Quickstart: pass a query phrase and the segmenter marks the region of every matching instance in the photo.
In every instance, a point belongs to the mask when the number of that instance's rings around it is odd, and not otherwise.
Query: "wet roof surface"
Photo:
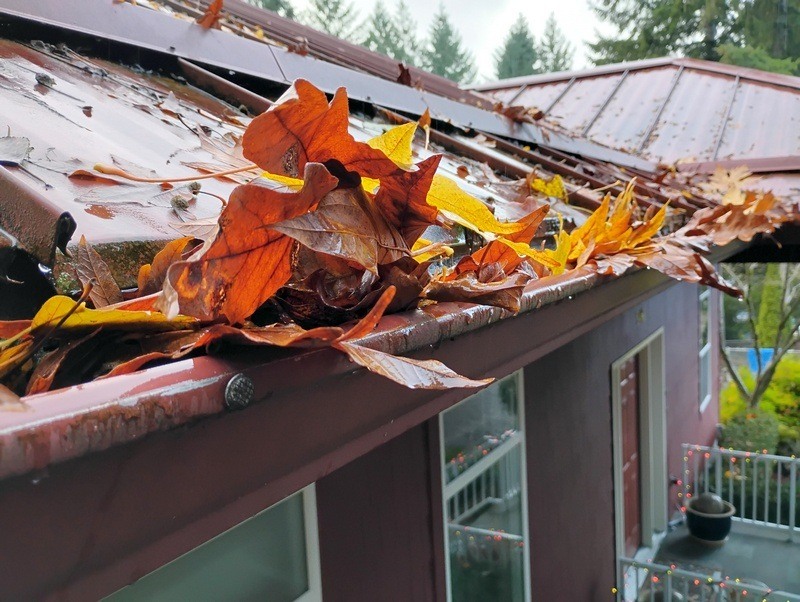
[[[659,59],[627,63],[576,72],[570,72],[501,81],[479,86],[481,90],[509,104],[537,107],[545,112],[547,121],[574,135],[657,162],[737,160],[800,155],[800,78],[774,74],[691,59]]]

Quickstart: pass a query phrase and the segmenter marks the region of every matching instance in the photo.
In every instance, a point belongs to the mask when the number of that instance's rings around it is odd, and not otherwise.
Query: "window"
[[[711,398],[711,346],[709,332],[709,321],[710,289],[707,287],[700,287],[699,300],[699,391],[700,412],[704,411]]]
[[[440,415],[443,494],[448,599],[454,602],[491,600],[495,602],[514,602],[528,600],[530,596],[529,564],[522,376],[521,372],[488,387]]]
[[[312,485],[247,520],[106,598],[107,601],[122,602],[146,599],[152,601],[194,600],[222,600],[288,602],[308,602],[321,600],[316,508],[314,489]]]

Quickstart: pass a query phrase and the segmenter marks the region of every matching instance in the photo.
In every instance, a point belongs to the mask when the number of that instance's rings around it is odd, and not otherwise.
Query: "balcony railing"
[[[704,602],[744,602],[765,600],[769,602],[800,602],[800,595],[772,590],[765,584],[754,581],[747,582],[743,580],[724,577],[718,574],[710,574],[680,569],[674,565],[665,565],[647,562],[640,562],[627,558],[620,558],[619,565],[620,582],[616,593],[618,602],[675,602],[679,601]]]
[[[714,492],[735,506],[734,529],[745,530],[792,541],[800,540],[800,522],[797,515],[800,510],[797,485],[799,458],[683,444],[683,470],[679,482],[681,486],[682,510],[686,511],[686,503],[694,496],[704,492]]]

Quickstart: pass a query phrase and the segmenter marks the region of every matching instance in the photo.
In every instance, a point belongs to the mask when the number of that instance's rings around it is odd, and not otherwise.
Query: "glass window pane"
[[[302,493],[298,493],[235,527],[105,599],[113,602],[128,601],[220,600],[288,602],[295,600],[308,589],[305,530]]]
[[[483,390],[443,414],[444,438],[444,448],[446,467],[445,474],[448,483],[518,431],[519,423],[517,396],[517,381],[513,379],[506,379]]]
[[[518,379],[510,378],[491,386],[443,414],[442,419],[443,432],[442,437],[447,485],[444,490],[450,591],[454,602],[482,602],[488,600],[500,602],[521,602],[525,600],[527,560],[525,539],[526,513],[524,494],[524,444],[518,396]]]
[[[709,327],[709,300],[710,294],[707,288],[703,288],[699,298],[700,306],[699,310],[700,322],[700,334],[699,338],[700,344],[700,350],[709,342],[708,325]]]

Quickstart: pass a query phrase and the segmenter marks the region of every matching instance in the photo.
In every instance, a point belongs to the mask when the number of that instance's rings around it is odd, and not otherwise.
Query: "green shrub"
[[[741,413],[730,419],[723,429],[720,441],[722,447],[745,451],[770,453],[774,454],[777,448],[779,440],[779,422],[773,414],[763,410],[750,413]]]

